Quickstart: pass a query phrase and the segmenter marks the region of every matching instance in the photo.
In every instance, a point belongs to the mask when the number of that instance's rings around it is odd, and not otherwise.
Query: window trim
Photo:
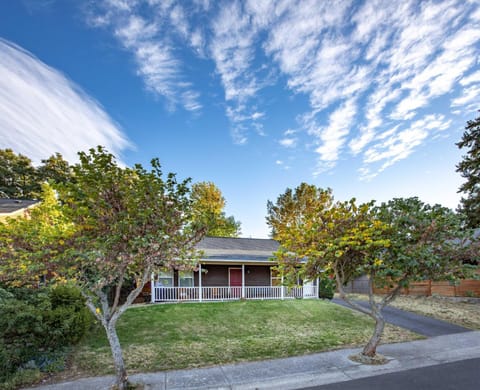
[[[178,287],[186,288],[187,287],[195,287],[194,273],[193,269],[192,271],[178,271]],[[181,279],[191,279],[192,281],[192,285],[190,286],[182,286],[181,283]],[[184,277],[184,275],[182,278],[182,274],[190,274],[191,276]]]
[[[174,287],[174,271],[172,270],[169,270],[165,271],[161,271],[159,272],[157,277],[156,284],[159,287],[166,287],[166,288],[170,287]],[[168,286],[162,285],[160,286],[160,279],[170,279],[171,283],[172,284]]]

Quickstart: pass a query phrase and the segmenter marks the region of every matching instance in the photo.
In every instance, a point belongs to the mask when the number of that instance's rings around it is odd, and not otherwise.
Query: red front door
[[[229,283],[230,287],[241,287],[242,285],[242,271],[241,269],[233,268],[229,268]]]

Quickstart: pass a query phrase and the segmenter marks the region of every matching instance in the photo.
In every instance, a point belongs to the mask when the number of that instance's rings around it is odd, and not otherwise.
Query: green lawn
[[[285,301],[243,301],[220,303],[191,303],[160,305],[149,305],[131,308],[122,317],[117,327],[129,373],[196,367],[242,361],[284,357],[360,345],[367,341],[373,330],[371,320],[360,314],[325,301],[317,300],[289,300]],[[102,328],[97,327],[84,341],[73,356],[72,371],[79,375],[85,374],[92,375],[111,373],[113,369],[109,347]],[[410,333],[387,326],[385,342],[402,341],[418,337]]]

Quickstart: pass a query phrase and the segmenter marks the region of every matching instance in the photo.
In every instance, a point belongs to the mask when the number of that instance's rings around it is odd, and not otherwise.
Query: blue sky
[[[419,196],[422,200],[455,208],[460,197],[456,192],[462,180],[454,170],[462,155],[455,145],[461,137],[466,121],[478,116],[480,84],[480,4],[478,0],[412,1],[225,1],[107,0],[91,1],[20,0],[0,2],[0,148],[9,147],[32,158],[36,163],[58,151],[74,163],[77,152],[102,143],[127,166],[139,162],[146,166],[152,157],[159,157],[165,170],[198,181],[212,181],[221,189],[227,201],[227,212],[242,222],[243,237],[267,237],[266,202],[304,181],[323,187],[331,187],[337,199],[384,200],[404,196]]]

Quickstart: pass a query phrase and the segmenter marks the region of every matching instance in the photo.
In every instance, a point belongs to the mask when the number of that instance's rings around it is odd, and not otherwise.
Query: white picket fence
[[[152,302],[166,302],[189,301],[224,301],[244,299],[255,300],[287,299],[318,298],[318,290],[317,286],[309,285],[289,288],[280,286],[270,287],[271,286],[260,287],[172,287],[154,287],[152,298]]]

